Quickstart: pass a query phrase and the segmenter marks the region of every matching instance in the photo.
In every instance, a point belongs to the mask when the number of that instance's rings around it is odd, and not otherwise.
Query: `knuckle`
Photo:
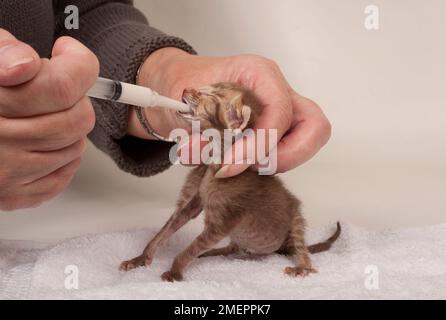
[[[321,132],[324,142],[327,142],[330,138],[332,134],[332,129],[333,131],[332,125],[328,119],[324,116],[320,124],[320,128]]]
[[[242,67],[246,68],[248,70],[255,70],[256,72],[260,72],[265,74],[269,74],[276,73],[281,70],[280,69],[277,63],[274,61],[268,58],[258,55],[253,54],[243,55],[240,62]]]
[[[4,41],[13,40],[15,39],[13,35],[5,29],[4,28],[0,28],[0,43],[1,45]]]
[[[83,136],[87,135],[91,131],[92,131],[95,125],[95,113],[90,101],[88,97],[85,97],[69,111],[66,112],[65,117],[65,126],[64,130],[67,132],[76,133],[75,136]]]
[[[96,80],[96,79],[99,74],[99,61],[96,55],[87,47],[79,41],[74,38],[67,36],[62,36],[58,38],[53,46],[53,55],[62,55],[68,52],[74,52],[74,49],[77,57],[83,64],[79,64],[76,72],[83,75],[88,77],[82,79],[88,79],[92,81]],[[83,83],[86,89],[88,85],[87,83]]]
[[[84,139],[79,140],[70,146],[62,150],[61,151],[61,155],[66,161],[64,167],[61,167],[58,171],[54,172],[58,175],[62,173],[60,172],[67,170],[67,168],[71,165],[73,161],[75,161],[82,156],[85,151],[87,146],[85,137]]]
[[[87,146],[87,140],[88,139],[84,138],[79,141],[77,146],[76,153],[79,156],[72,161],[74,161],[78,159],[86,150]]]
[[[92,131],[95,125],[96,119],[95,113],[90,100],[89,98],[85,98],[84,107],[84,111],[82,114],[82,122],[84,129],[84,133],[86,134]]]
[[[81,121],[81,117],[77,116],[77,114],[72,112],[71,113],[72,109],[71,109],[64,112],[62,121],[63,125],[61,128],[63,128],[63,132],[64,136],[68,137],[72,137],[72,135],[78,132],[79,132],[80,128]]]
[[[86,54],[86,60],[89,61],[89,66],[88,70],[91,74],[91,80],[94,82],[96,80],[99,75],[100,65],[99,61],[97,57],[92,51],[88,50]]]
[[[10,212],[16,210],[23,209],[29,207],[29,201],[28,201],[24,198],[18,198],[14,197],[16,198],[4,198],[0,199],[0,209],[1,211]]]
[[[271,59],[268,58],[263,56],[257,55],[251,55],[251,59],[257,64],[263,66],[271,68],[272,67],[277,67],[277,63]]]
[[[73,88],[75,86],[75,82],[73,78],[66,72],[60,72],[53,77],[51,84],[53,93],[54,93],[54,97],[58,105],[62,108],[67,108],[73,105],[76,101],[72,94]]]
[[[310,99],[306,98],[309,104],[313,106],[317,111],[317,129],[324,145],[328,140],[329,140],[332,134],[332,129],[333,131],[332,125],[329,120],[323,112],[321,108],[317,103]]]
[[[265,57],[258,55],[254,55],[252,58],[252,60],[256,65],[261,66],[266,66],[268,63],[267,57],[266,59]]]
[[[80,158],[78,158],[72,162],[65,168],[60,173],[59,171],[58,178],[59,176],[61,182],[66,183],[70,181],[73,177],[77,170],[79,169],[80,165]]]
[[[276,61],[273,60],[268,58],[265,58],[265,62],[264,60],[265,65],[269,67],[270,68],[277,70],[279,69],[279,67]]]
[[[81,53],[83,64],[78,71],[79,75],[82,71],[82,78],[85,80],[77,86],[79,90],[85,93],[94,83],[98,77],[100,68],[99,67],[99,63],[98,59],[95,54],[88,50],[85,53]]]
[[[49,198],[53,198],[64,191],[73,179],[76,169],[77,168],[70,168],[70,170],[66,170],[65,172],[58,173],[56,179],[56,180],[48,194]]]
[[[60,193],[65,190],[65,188],[69,185],[80,166],[80,158],[77,158],[77,159],[73,161],[58,171],[54,173],[54,183],[52,184],[51,195],[54,196]]]
[[[67,180],[65,178],[64,180],[60,179],[59,181],[54,184],[45,196],[46,199],[49,200],[54,198],[58,195],[63,192],[68,184]]]

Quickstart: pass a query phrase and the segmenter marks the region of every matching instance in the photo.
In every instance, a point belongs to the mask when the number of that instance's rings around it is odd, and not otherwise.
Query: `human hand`
[[[90,101],[85,95],[96,79],[99,72],[99,64],[94,54],[76,40],[66,37],[58,39],[53,48],[51,59],[40,59],[37,53],[29,46],[19,41],[5,30],[0,29],[0,210],[6,211],[37,206],[58,194],[68,185],[79,166],[81,156],[86,148],[86,136],[93,128],[95,121],[95,115]]]
[[[257,122],[256,128],[271,129],[277,129],[278,142],[277,149],[277,172],[284,172],[296,167],[313,157],[328,140],[331,133],[331,125],[317,104],[295,92],[286,81],[277,64],[270,60],[256,55],[243,55],[228,57],[213,57],[195,56],[175,48],[165,48],[156,51],[146,60],[141,69],[139,84],[147,86],[162,94],[179,100],[184,89],[188,87],[198,87],[219,82],[233,82],[253,90],[264,106],[263,112]],[[167,137],[172,129],[185,126],[183,122],[179,121],[174,111],[158,108],[150,108],[145,111],[150,122],[154,129],[160,134]],[[229,177],[239,174],[248,168],[250,164],[234,164],[223,167],[218,173],[218,177]],[[147,138],[147,134],[141,128],[135,115],[131,113],[130,119],[129,132],[137,136]],[[235,148],[239,147],[236,142]]]

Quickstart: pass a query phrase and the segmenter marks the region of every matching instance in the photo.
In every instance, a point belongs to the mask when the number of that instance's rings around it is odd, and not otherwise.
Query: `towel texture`
[[[446,299],[446,225],[373,232],[344,223],[341,237],[331,250],[313,256],[314,265],[320,272],[305,278],[290,278],[283,273],[283,269],[292,263],[289,258],[277,255],[262,257],[235,256],[202,258],[194,261],[185,273],[185,282],[165,283],[160,280],[160,274],[168,269],[175,255],[193,239],[194,235],[180,231],[161,247],[152,265],[148,268],[139,268],[126,273],[118,271],[119,263],[140,253],[147,241],[157,230],[145,230],[87,236],[73,239],[45,248],[41,244],[21,242],[0,241],[0,299],[19,299],[23,298],[44,299],[52,298],[59,299],[354,299]],[[333,230],[331,225],[322,230],[308,230],[309,244],[325,238]],[[64,286],[73,287],[73,276],[78,279],[78,289],[68,289]]]

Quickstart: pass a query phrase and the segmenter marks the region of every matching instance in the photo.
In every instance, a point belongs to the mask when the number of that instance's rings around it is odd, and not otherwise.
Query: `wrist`
[[[137,79],[136,84],[150,88],[163,95],[173,98],[178,99],[182,92],[176,93],[174,89],[174,83],[170,84],[168,80],[177,78],[169,75],[175,72],[173,67],[177,64],[178,60],[191,55],[188,53],[175,47],[167,47],[155,51],[147,58],[141,66],[139,72]],[[158,134],[167,138],[172,130],[179,127],[175,111],[159,107],[150,107],[143,110],[148,121],[153,130]],[[127,133],[140,138],[158,140],[157,138],[147,132],[141,124],[136,113],[134,108],[130,108],[129,112],[128,127]]]
[[[160,136],[165,138],[169,138],[170,132],[179,126],[175,119],[176,115],[172,112],[163,108],[159,107],[151,107],[147,108],[143,108],[143,112],[150,128],[152,128],[154,132]],[[127,133],[133,136],[145,139],[154,140],[160,140],[159,138],[149,133],[147,129],[142,125],[134,108],[130,108],[129,113],[128,128]]]
[[[148,87],[163,95],[174,98],[179,93],[175,91],[174,85],[177,81],[179,74],[177,69],[179,62],[191,56],[190,54],[180,49],[172,47],[168,47],[166,48],[158,49],[149,56],[143,63],[140,68],[137,81],[137,84]]]

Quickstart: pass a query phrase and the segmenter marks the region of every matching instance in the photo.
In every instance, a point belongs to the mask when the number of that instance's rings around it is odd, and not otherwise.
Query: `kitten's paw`
[[[151,262],[152,262],[152,258],[149,257],[144,255],[141,255],[130,260],[122,262],[119,268],[119,270],[124,271],[128,271],[139,267],[146,266],[150,266]]]
[[[294,277],[300,276],[303,277],[307,276],[311,273],[317,273],[317,270],[311,267],[286,267],[284,271],[287,275]]]
[[[170,270],[165,272],[161,275],[161,279],[164,281],[174,282],[175,281],[182,281],[183,279],[182,273]]]

